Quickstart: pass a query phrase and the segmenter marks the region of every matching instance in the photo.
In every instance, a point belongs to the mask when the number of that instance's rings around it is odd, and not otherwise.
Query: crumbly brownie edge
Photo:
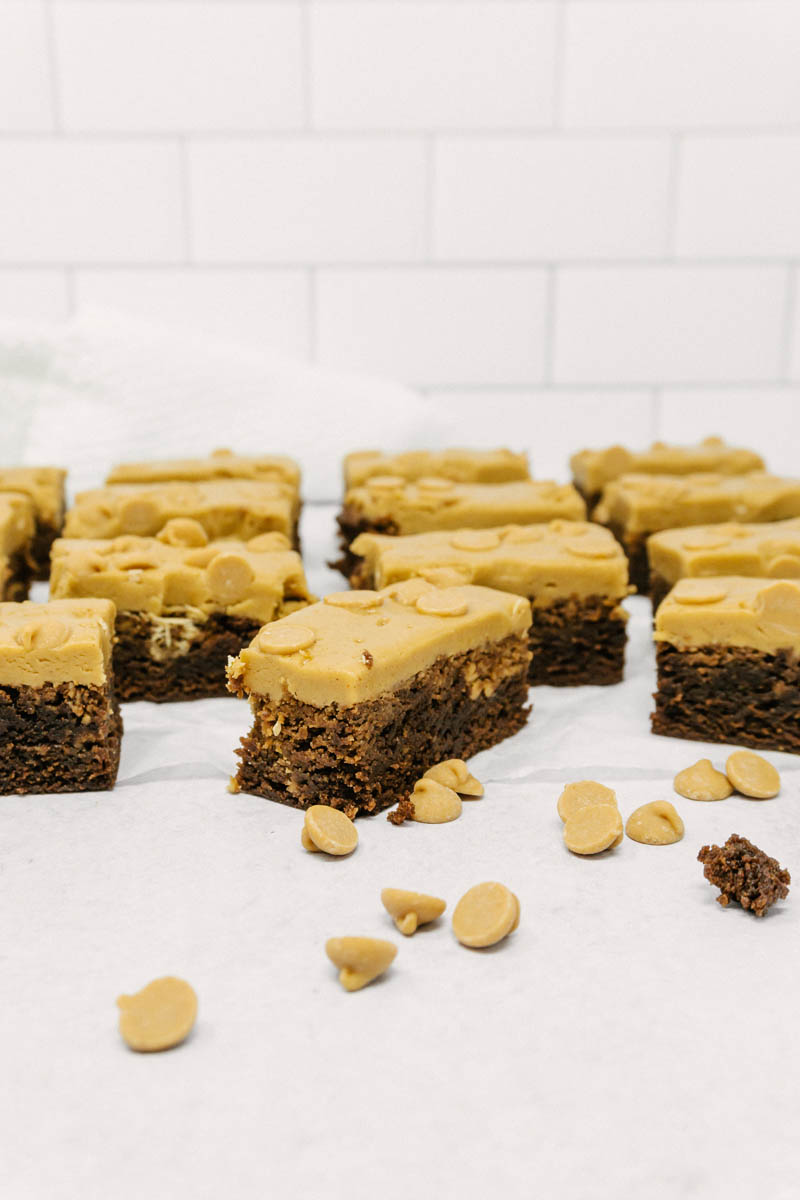
[[[369,701],[346,707],[335,705],[317,708],[287,696],[278,703],[262,697],[251,697],[255,723],[237,751],[241,761],[236,778],[239,790],[264,796],[301,809],[320,802],[343,810],[350,816],[388,808],[411,794],[415,780],[431,765],[448,757],[468,757],[514,734],[525,724],[529,713],[527,676],[530,654],[526,638],[511,634],[503,640],[451,657],[443,656],[398,689]]]
[[[341,554],[339,558],[328,563],[331,568],[339,571],[349,580],[360,568],[365,560],[351,553],[350,546],[357,536],[364,532],[369,532],[393,536],[398,534],[397,524],[388,518],[370,522],[358,509],[345,505],[337,517]]]
[[[37,581],[48,581],[50,572],[50,558],[52,545],[55,539],[60,536],[61,524],[55,525],[37,519],[34,534],[29,553],[33,572],[33,579]]]
[[[628,559],[629,565],[629,582],[636,592],[647,595],[650,589],[650,572],[647,551],[647,538],[649,534],[628,535],[623,526],[616,522],[610,522],[607,527],[622,547]]]
[[[118,701],[111,684],[104,687],[61,682],[37,687],[0,687],[0,795],[107,790],[114,786],[120,758],[122,727]]]
[[[31,580],[38,577],[32,571],[30,555],[24,549],[13,553],[8,556],[8,574],[4,582],[2,599],[9,601],[25,601],[28,597]]]
[[[654,613],[674,585],[670,583],[659,574],[651,571],[650,578],[650,594]]]
[[[800,753],[800,659],[792,651],[782,650],[773,655],[742,647],[710,646],[681,651],[668,643],[660,643],[657,648],[658,691],[653,695],[657,706],[650,717],[653,733],[693,740],[728,743],[762,749]]]
[[[116,642],[113,653],[114,670],[118,695],[121,701],[149,700],[157,703],[228,696],[225,671],[228,657],[236,654],[251,641],[261,626],[260,622],[221,613],[211,613],[202,623],[190,622],[186,628],[190,635],[177,645],[175,653],[165,652],[162,657],[153,657],[151,642],[154,626],[146,614],[131,612],[119,612],[116,621]]]

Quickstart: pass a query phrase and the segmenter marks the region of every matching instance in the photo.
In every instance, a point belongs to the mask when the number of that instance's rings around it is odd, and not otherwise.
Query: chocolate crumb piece
[[[789,872],[780,866],[776,859],[770,857],[744,837],[732,834],[722,848],[715,845],[701,847],[697,860],[704,864],[704,875],[711,884],[719,887],[721,893],[716,899],[724,908],[733,899],[760,918],[776,900],[786,898],[791,880]]]
[[[395,808],[387,814],[387,820],[394,825],[398,826],[403,824],[407,820],[413,820],[415,813],[415,806],[413,801],[410,797],[401,800]]]
[[[372,654],[368,650],[364,650],[362,654],[362,659],[364,663],[367,668],[372,668],[374,660]]]

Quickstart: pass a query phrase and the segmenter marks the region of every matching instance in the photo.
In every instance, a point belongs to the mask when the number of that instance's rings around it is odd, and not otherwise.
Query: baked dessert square
[[[375,476],[393,475],[412,482],[424,477],[434,476],[462,483],[498,483],[531,478],[527,455],[504,449],[471,449],[452,448],[441,450],[415,450],[392,454],[371,450],[352,452],[344,457],[344,481],[345,491],[362,485]]]
[[[45,604],[0,602],[0,794],[95,791],[113,788],[119,763],[122,726],[113,680],[112,653],[115,607],[109,600],[55,600]]]
[[[621,605],[628,592],[628,564],[623,550],[610,531],[596,524],[557,520],[547,524],[523,526],[510,525],[482,530],[443,531],[396,537],[364,532],[352,543],[351,550],[360,562],[351,576],[352,587],[380,589],[416,577],[440,586],[479,585],[526,597],[532,605],[530,683],[555,685],[610,684],[619,682],[623,677],[627,615]]]
[[[239,748],[240,765],[231,786],[299,808],[321,803],[344,810],[349,816],[383,809],[409,796],[416,780],[427,768],[449,757],[467,758],[518,731],[527,719],[530,605],[521,597],[481,587],[437,588],[417,578],[380,591],[340,592],[265,627],[228,667],[229,686],[236,695],[250,697],[254,726]]]
[[[187,519],[175,519],[167,524],[158,538],[127,536],[111,540],[59,539],[52,548],[51,596],[61,598],[100,597],[114,601],[117,611],[114,665],[117,693],[121,700],[178,701],[226,695],[226,661],[252,640],[261,626],[311,602],[301,560],[282,533],[261,534],[247,542],[209,541],[200,523]]]
[[[50,546],[55,538],[60,534],[64,521],[66,470],[54,467],[0,467],[0,492],[20,493],[28,497],[33,507],[35,522],[35,531],[29,551],[34,580],[44,580],[48,579]]]
[[[601,500],[592,515],[593,519],[609,527],[621,543],[629,558],[631,582],[640,592],[650,592],[647,540],[651,534],[667,529],[735,521],[750,522],[771,522],[800,516],[800,479],[787,479],[760,473],[730,476],[716,474],[701,474],[680,476],[625,475],[606,486]]]
[[[72,508],[67,513],[64,529],[64,537],[107,539],[129,534],[140,536],[157,536],[169,521],[188,518],[199,523],[210,540],[233,539],[247,541],[261,533],[280,532],[296,546],[299,514],[299,499],[295,488],[279,482],[234,479],[148,484],[121,484],[79,493]]]
[[[217,449],[207,457],[122,463],[113,466],[106,479],[106,484],[157,483],[176,481],[197,482],[208,480],[243,479],[284,483],[299,491],[301,478],[300,466],[290,457],[279,455],[239,455],[228,449]]]
[[[390,536],[405,535],[442,530],[475,529],[511,524],[540,524],[554,519],[581,520],[587,517],[584,502],[573,487],[549,481],[527,480],[492,484],[455,482],[437,477],[425,477],[410,483],[397,476],[378,476],[346,493],[342,510],[338,518],[343,556],[335,565],[349,578],[357,564],[350,548],[352,542],[361,532],[375,532]]]
[[[651,536],[647,543],[651,594],[654,606],[658,605],[667,593],[680,579],[727,575],[756,576],[775,578],[800,578],[800,517],[780,521],[750,524],[734,522],[666,530]]]
[[[30,584],[35,568],[33,553],[36,523],[33,505],[28,495],[11,492],[0,492],[0,600],[20,601],[27,598]]]
[[[720,437],[708,437],[698,444],[691,446],[670,445],[659,441],[642,451],[632,451],[618,444],[599,450],[582,450],[572,456],[570,462],[574,484],[591,508],[598,502],[606,485],[621,476],[633,473],[655,475],[681,475],[701,473],[714,473],[724,475],[736,475],[763,470],[765,465],[761,456],[754,451],[729,446]]]
[[[681,579],[657,608],[655,631],[658,682],[651,728],[658,734],[800,754],[800,581],[730,576]]]

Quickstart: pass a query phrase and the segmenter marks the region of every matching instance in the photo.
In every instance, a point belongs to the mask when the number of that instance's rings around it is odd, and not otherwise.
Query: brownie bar
[[[34,514],[34,528],[28,552],[33,579],[47,580],[49,573],[50,549],[53,541],[60,533],[64,520],[66,471],[58,468],[10,467],[0,469],[0,493],[20,493],[28,498]]]
[[[197,458],[120,463],[115,465],[108,474],[106,481],[107,485],[129,483],[153,483],[179,481],[196,482],[210,480],[241,479],[284,482],[299,492],[301,477],[300,468],[292,458],[280,455],[267,455],[247,456],[235,454],[229,449],[217,449],[205,458]]]
[[[534,606],[530,636],[530,645],[533,655],[529,672],[529,682],[533,685],[565,686],[617,684],[623,679],[627,636],[626,629],[626,615],[617,602],[599,595],[583,598],[572,597],[555,601],[548,607]]]
[[[470,449],[450,448],[436,451],[418,450],[390,454],[378,451],[356,451],[345,456],[344,463],[344,480],[345,490],[362,485],[375,476],[397,476],[409,482],[434,476],[462,483],[495,483],[529,479],[530,473],[527,455],[504,449]]]

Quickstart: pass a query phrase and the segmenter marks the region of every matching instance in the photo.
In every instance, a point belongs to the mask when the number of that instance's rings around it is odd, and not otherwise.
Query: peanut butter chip
[[[173,518],[167,522],[157,535],[158,540],[167,545],[199,548],[208,544],[208,537],[204,528],[198,521],[191,518]]]
[[[486,551],[495,549],[501,544],[501,536],[493,530],[459,530],[451,537],[451,546],[456,549],[470,551]]]
[[[157,505],[152,501],[145,498],[132,498],[120,507],[120,520],[126,531],[135,533],[148,534],[158,522],[159,511]]]
[[[424,774],[423,778],[431,779],[456,792],[462,796],[477,798],[483,797],[484,787],[475,777],[470,774],[468,766],[462,759],[450,759],[442,762],[428,769]]]
[[[429,923],[441,916],[446,907],[446,901],[432,896],[402,889],[384,888],[381,893],[382,903],[394,920],[399,931],[407,936],[412,935],[420,925]]]
[[[405,481],[401,476],[385,475],[372,477],[368,481],[368,487],[373,490],[380,491],[392,491],[405,486]]]
[[[325,947],[328,958],[339,970],[339,981],[346,991],[359,990],[385,972],[396,956],[397,948],[393,943],[380,939],[365,937],[337,937],[328,940]]]
[[[423,823],[446,823],[458,818],[462,811],[462,803],[457,793],[452,789],[432,779],[424,777],[416,782],[411,799],[414,806],[413,820]]]
[[[316,635],[313,630],[305,626],[297,624],[287,624],[283,625],[275,623],[264,627],[258,635],[258,648],[266,653],[283,654],[290,654],[310,647],[316,641]]]
[[[725,770],[728,778],[738,792],[747,797],[757,799],[765,799],[775,797],[780,791],[780,776],[775,767],[760,755],[744,750],[733,752],[728,758]]]
[[[700,531],[693,533],[688,531],[683,540],[683,544],[686,549],[693,550],[711,550],[723,548],[729,544],[731,539],[720,532],[713,532]]]
[[[421,595],[429,593],[432,586],[422,578],[413,578],[402,582],[395,586],[390,593],[391,597],[395,602],[408,607],[414,606]]]
[[[329,605],[353,611],[361,611],[374,609],[383,605],[383,597],[376,591],[365,589],[364,590],[333,592],[324,597],[324,602]]]
[[[767,574],[773,578],[790,578],[795,579],[800,578],[800,557],[789,554],[783,554],[773,559],[769,564]]]
[[[602,539],[590,537],[583,537],[582,539],[566,542],[565,547],[568,552],[578,557],[592,559],[603,559],[615,557],[618,551],[615,546]]]
[[[616,795],[614,791],[606,786],[591,780],[584,780],[567,784],[560,795],[557,805],[557,810],[560,817],[565,822],[578,813],[581,809],[598,805],[617,805]]]
[[[221,604],[233,604],[242,599],[255,579],[255,574],[249,562],[240,553],[219,553],[211,562],[207,569],[207,580],[213,599]]]
[[[153,981],[135,994],[118,996],[117,1003],[120,1010],[119,1031],[130,1049],[141,1052],[153,1052],[167,1050],[183,1042],[194,1026],[198,1007],[196,993],[188,983],[175,977],[163,977]]]
[[[470,888],[460,899],[453,913],[452,922],[453,932],[460,943],[470,948],[483,948],[496,944],[517,928],[520,916],[520,906],[517,897],[505,886],[496,882],[485,882]]]
[[[276,531],[269,531],[255,536],[247,542],[248,549],[259,553],[266,552],[278,552],[285,551],[290,549],[290,544],[288,539],[283,533]]]
[[[435,587],[444,588],[461,586],[471,584],[472,572],[467,566],[461,568],[444,566],[426,568],[421,571],[420,577]]]
[[[800,630],[800,609],[796,585],[778,580],[765,586],[759,590],[755,599],[755,611],[764,615],[772,622],[794,632]]]
[[[629,817],[626,826],[627,836],[633,840],[647,845],[664,845],[676,843],[681,840],[684,834],[684,824],[673,805],[668,801],[654,801],[638,808]]]
[[[727,589],[715,581],[697,578],[686,578],[679,581],[672,590],[672,598],[679,603],[690,605],[698,605],[714,603],[724,599],[727,594]]]
[[[622,819],[617,808],[610,804],[597,804],[580,809],[567,819],[564,828],[564,841],[569,850],[578,855],[594,855],[618,845],[623,831]]]
[[[420,478],[417,482],[417,485],[420,490],[432,493],[447,493],[453,491],[453,483],[449,480],[433,476]]]
[[[301,841],[305,849],[321,851],[334,856],[344,856],[353,852],[358,844],[358,833],[352,820],[341,811],[325,805],[313,805],[306,811],[304,825],[301,837]]]
[[[426,615],[436,615],[444,617],[453,617],[463,615],[467,612],[468,606],[466,601],[456,589],[443,589],[438,591],[431,591],[419,597],[416,602],[417,611]]]
[[[674,779],[674,789],[680,795],[691,800],[702,801],[715,801],[727,798],[732,794],[733,788],[726,775],[716,770],[708,758],[699,760],[694,764],[678,773]]]
[[[42,650],[53,649],[67,641],[70,635],[69,630],[65,623],[53,617],[46,617],[30,623],[19,630],[16,634],[16,641],[26,650]]]

